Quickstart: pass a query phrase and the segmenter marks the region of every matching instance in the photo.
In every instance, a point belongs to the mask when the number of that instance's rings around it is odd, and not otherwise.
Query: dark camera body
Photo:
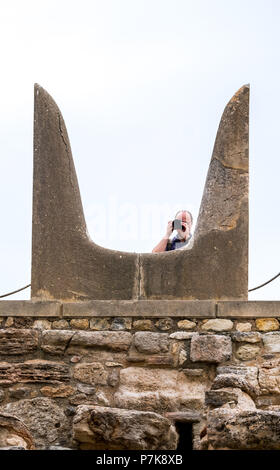
[[[175,219],[172,223],[172,230],[176,230],[181,229],[183,231],[187,230],[186,229],[182,224],[180,219]]]

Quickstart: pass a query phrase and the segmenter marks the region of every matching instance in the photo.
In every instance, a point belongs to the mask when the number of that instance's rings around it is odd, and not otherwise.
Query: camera
[[[182,224],[182,223],[180,219],[175,219],[172,223],[172,230],[176,230],[181,229],[183,231],[187,230],[186,229]]]

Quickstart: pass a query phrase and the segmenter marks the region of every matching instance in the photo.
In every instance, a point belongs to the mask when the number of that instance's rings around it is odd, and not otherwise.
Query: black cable
[[[26,285],[26,286],[12,292],[8,293],[4,295],[1,295],[0,298],[6,297],[18,292],[23,290],[31,286],[31,284],[30,284]]]
[[[271,282],[279,276],[280,276],[280,273],[278,273],[278,274],[268,281],[252,289],[248,290],[248,292],[250,292],[260,288],[266,285]]]

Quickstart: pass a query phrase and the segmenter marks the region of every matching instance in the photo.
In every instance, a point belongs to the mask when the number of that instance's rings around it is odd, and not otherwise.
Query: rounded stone
[[[275,318],[260,318],[256,320],[256,326],[259,331],[272,331],[279,330],[279,323],[277,319]]]
[[[73,319],[71,320],[70,321],[70,326],[74,329],[76,329],[85,330],[89,328],[89,323],[88,319]]]
[[[168,336],[172,339],[181,340],[190,340],[193,336],[194,335],[198,333],[190,332],[179,331],[171,334]]]
[[[51,328],[51,322],[47,320],[35,320],[33,324],[33,328],[35,329],[44,330],[50,330]]]
[[[233,327],[233,323],[231,320],[223,319],[210,319],[212,320],[207,320],[201,327],[202,330],[209,331],[221,332],[222,331],[228,331],[232,329]]]
[[[247,344],[240,346],[237,350],[235,354],[237,358],[243,361],[247,361],[256,358],[260,351],[260,349],[258,346],[250,344]]]
[[[109,320],[106,318],[91,318],[90,321],[90,329],[93,330],[99,331],[100,330],[105,330],[109,329],[110,325]]]
[[[108,399],[102,391],[97,391],[96,393],[96,397],[98,404],[105,406],[109,406],[110,405],[110,401]]]
[[[69,324],[67,320],[61,319],[63,320],[57,320],[52,322],[52,328],[55,329],[69,329]]]
[[[236,330],[240,332],[247,332],[251,331],[252,327],[251,323],[247,322],[241,322],[236,324]]]
[[[186,362],[187,358],[187,351],[185,349],[181,349],[179,353],[178,360],[178,364],[181,366]]]
[[[258,343],[262,341],[262,334],[256,331],[252,331],[250,332],[234,332],[232,335],[232,340],[241,343]]]
[[[196,323],[192,321],[188,320],[182,320],[177,323],[178,328],[186,330],[188,330],[192,329],[196,327]]]
[[[152,321],[148,319],[144,319],[146,320],[135,320],[133,323],[133,327],[135,330],[142,331],[149,331],[154,330],[154,326]]]
[[[76,415],[73,421],[73,438],[78,443],[81,450],[91,449],[122,450],[154,450],[156,449],[169,450],[177,449],[178,437],[174,424],[168,419],[156,413],[96,406],[83,406],[78,407]]]
[[[87,384],[82,383],[78,383],[77,386],[77,388],[78,392],[79,392],[86,395],[91,395],[95,394],[96,388],[92,386]]]
[[[191,341],[191,347],[190,358],[192,362],[203,362],[218,363],[226,361],[230,359],[232,352],[232,345],[231,338],[225,335],[203,335],[193,334]]]
[[[166,331],[171,329],[173,326],[173,320],[170,318],[164,318],[166,319],[161,319],[156,322],[156,327],[162,331]]]
[[[115,317],[117,318],[114,318],[111,324],[111,329],[114,330],[122,330],[131,329],[132,321],[132,319],[127,317],[122,317],[124,318],[119,317]]]
[[[263,337],[264,349],[266,353],[279,353],[280,351],[280,332],[270,332],[263,335]]]
[[[169,345],[168,334],[164,333],[142,332],[136,332],[134,336],[134,343],[135,347],[139,352],[149,354],[164,352],[167,352]]]

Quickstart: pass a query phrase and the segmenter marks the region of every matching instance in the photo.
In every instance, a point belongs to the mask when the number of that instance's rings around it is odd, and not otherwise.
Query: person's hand
[[[165,237],[168,238],[169,238],[173,231],[172,226],[172,222],[174,221],[170,220],[168,223],[166,231],[166,233]]]

